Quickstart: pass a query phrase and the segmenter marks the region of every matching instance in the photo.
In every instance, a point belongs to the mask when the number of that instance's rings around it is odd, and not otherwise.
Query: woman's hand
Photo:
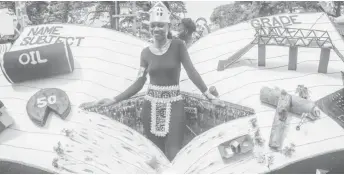
[[[108,98],[105,98],[98,101],[94,102],[92,102],[84,103],[80,105],[80,108],[84,109],[88,109],[96,107],[106,107],[112,105],[116,103],[116,101]]]
[[[218,95],[217,91],[216,91],[215,87],[211,87],[213,88],[207,90],[204,94],[205,97],[212,103],[217,106],[225,107],[225,104],[221,101],[217,98],[219,97],[217,97],[212,94],[216,94]]]
[[[212,103],[217,106],[225,107],[225,105],[221,100],[217,99],[215,99],[211,100]]]

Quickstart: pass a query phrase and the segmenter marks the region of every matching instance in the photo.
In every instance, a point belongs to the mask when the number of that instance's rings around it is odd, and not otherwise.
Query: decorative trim
[[[165,98],[160,98],[154,97],[154,93],[150,94],[146,93],[145,99],[151,102],[151,133],[159,137],[165,137],[169,131],[169,127],[171,115],[172,107],[172,102],[183,100],[182,96],[178,93],[173,93],[173,91],[178,91],[179,93],[179,87],[178,85],[172,86],[163,86],[149,85],[148,90],[147,92],[152,91],[158,91],[163,93],[167,93],[173,97]],[[159,127],[159,129],[156,128]],[[172,96],[175,95],[177,96]]]
[[[149,84],[148,89],[160,91],[165,91],[172,90],[170,91],[174,90],[175,91],[180,89],[179,86],[180,85],[165,86],[160,86]]]
[[[170,103],[178,101],[183,100],[183,99],[181,95],[175,96],[177,97],[166,98],[162,99],[164,98],[156,98],[146,95],[145,98],[146,100],[156,103]]]

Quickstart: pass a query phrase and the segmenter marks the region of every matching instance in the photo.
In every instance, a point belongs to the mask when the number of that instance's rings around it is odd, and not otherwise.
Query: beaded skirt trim
[[[171,114],[171,110],[172,102],[174,102],[179,101],[183,99],[180,93],[179,87],[178,85],[172,86],[163,86],[149,85],[145,99],[151,102],[151,133],[157,136],[161,137],[165,137],[169,131],[169,127]]]

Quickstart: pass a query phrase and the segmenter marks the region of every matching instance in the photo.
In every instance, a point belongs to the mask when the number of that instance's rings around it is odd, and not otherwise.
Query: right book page
[[[215,169],[223,164],[223,160],[218,148],[222,143],[238,138],[240,136],[249,134],[253,131],[252,126],[250,121],[255,117],[253,116],[242,118],[219,125],[203,133],[196,137],[189,143],[183,148],[180,151],[172,162],[171,168],[168,172],[179,173],[193,173],[191,174],[198,173],[205,169]]]

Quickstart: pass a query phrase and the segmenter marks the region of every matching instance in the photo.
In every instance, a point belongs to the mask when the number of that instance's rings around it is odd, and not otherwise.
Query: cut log
[[[316,106],[315,102],[310,101],[294,95],[291,95],[291,105],[290,112],[300,115],[304,113],[310,113],[314,118],[318,118],[320,114],[320,109]],[[282,90],[280,89],[274,89],[266,87],[263,87],[260,92],[260,98],[261,102],[277,107],[278,102],[280,94]]]
[[[270,136],[269,146],[274,149],[278,150],[282,147],[285,134],[285,130],[288,120],[287,121],[288,113],[289,109],[290,111],[291,103],[291,96],[284,91],[282,91],[278,101],[278,105],[277,106],[275,115],[271,131]]]

